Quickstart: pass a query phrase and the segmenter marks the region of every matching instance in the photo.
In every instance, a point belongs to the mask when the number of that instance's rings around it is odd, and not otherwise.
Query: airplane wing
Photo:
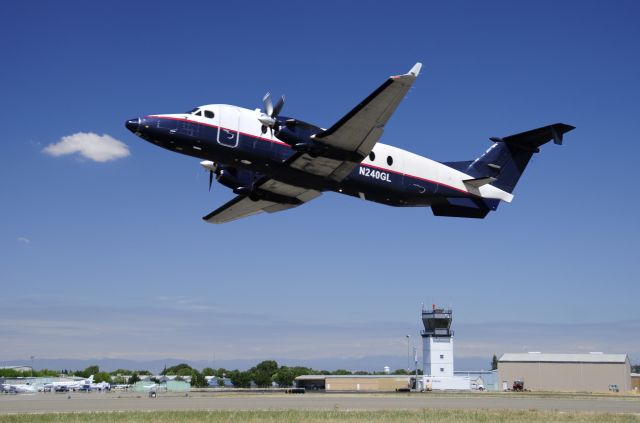
[[[416,63],[407,74],[390,77],[378,88],[330,128],[316,134],[312,137],[314,141],[340,151],[364,158],[369,154],[383,133],[384,127],[414,82],[421,69],[421,63]],[[240,195],[202,218],[209,223],[223,223],[263,212],[272,213],[296,207],[321,195],[319,191],[291,185],[271,179],[256,183],[256,190],[264,194],[253,201],[248,195]],[[292,156],[287,162],[290,167],[318,176],[324,177],[337,181],[344,179],[362,161],[342,160],[319,155],[313,156],[302,152]]]
[[[263,212],[272,213],[296,207],[309,201],[321,195],[321,192],[291,185],[271,179],[267,179],[256,183],[256,189],[265,197],[254,202],[248,195],[239,195],[219,208],[202,218],[208,223],[224,223]]]
[[[314,135],[312,140],[339,150],[355,153],[365,158],[371,151],[383,133],[384,127],[414,82],[420,71],[422,64],[417,62],[407,74],[390,77],[378,88],[342,118],[328,129]],[[290,165],[295,168],[319,176],[324,176],[337,181],[343,180],[359,163],[351,161],[344,161],[323,157],[312,157],[307,154],[302,154],[294,158]]]

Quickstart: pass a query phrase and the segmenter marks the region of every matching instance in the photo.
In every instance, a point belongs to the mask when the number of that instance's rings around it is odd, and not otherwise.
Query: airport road
[[[380,410],[407,409],[412,410],[428,408],[447,409],[494,409],[627,413],[640,414],[640,398],[592,397],[576,397],[485,395],[479,394],[475,395],[385,394],[313,394],[295,395],[273,394],[225,394],[193,393],[188,396],[175,394],[159,393],[157,398],[153,399],[142,394],[124,393],[73,393],[69,395],[63,394],[40,394],[0,395],[0,414],[64,412],[193,410],[271,410],[287,409],[308,410]]]

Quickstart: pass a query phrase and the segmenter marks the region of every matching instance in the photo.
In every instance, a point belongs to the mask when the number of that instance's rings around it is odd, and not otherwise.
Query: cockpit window
[[[190,114],[195,114],[195,111],[196,113],[199,109],[199,107],[197,107],[193,109],[188,112]]]
[[[200,112],[199,110],[198,112],[194,114],[197,116],[201,116],[202,114],[201,110]]]
[[[204,116],[208,118],[212,118],[214,117],[214,113],[213,112],[209,110],[205,110],[204,112]]]

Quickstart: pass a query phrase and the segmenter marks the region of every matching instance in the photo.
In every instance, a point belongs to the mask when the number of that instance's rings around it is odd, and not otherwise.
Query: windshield
[[[199,107],[197,107],[193,109],[188,112],[190,114],[195,114],[199,109]]]

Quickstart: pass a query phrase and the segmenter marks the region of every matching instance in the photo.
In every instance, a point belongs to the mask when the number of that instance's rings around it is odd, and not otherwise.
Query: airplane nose
[[[139,132],[140,126],[140,118],[137,118],[133,119],[127,120],[125,124],[126,128],[130,130],[131,132],[135,133]]]

